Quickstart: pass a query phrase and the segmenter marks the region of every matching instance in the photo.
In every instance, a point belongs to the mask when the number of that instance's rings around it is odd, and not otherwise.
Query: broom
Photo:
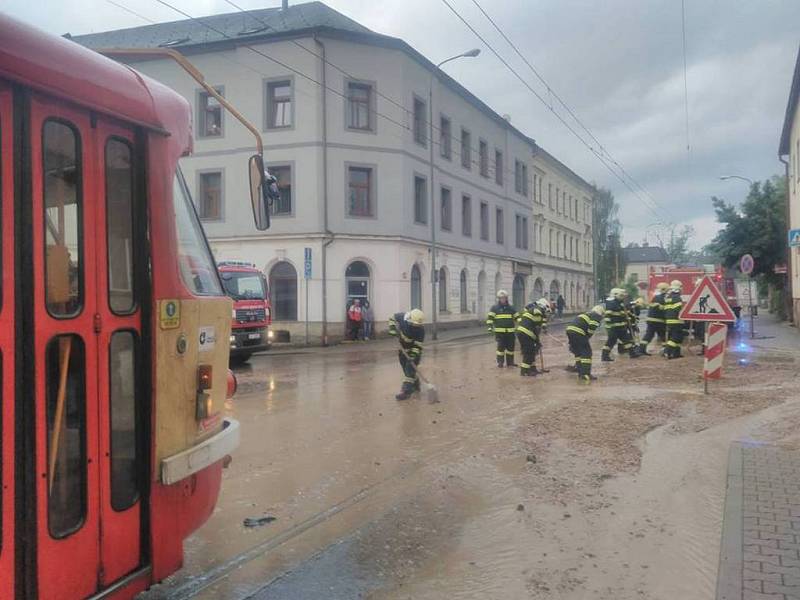
[[[437,388],[429,380],[402,347],[400,350],[407,359],[421,382],[421,386],[420,395],[428,400],[429,403],[438,403],[439,401]]]

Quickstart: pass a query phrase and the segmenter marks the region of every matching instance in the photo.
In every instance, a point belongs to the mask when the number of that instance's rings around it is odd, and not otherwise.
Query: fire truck
[[[274,333],[268,328],[271,324],[271,305],[269,299],[267,279],[256,267],[254,263],[230,260],[218,262],[218,268],[225,292],[234,302],[232,314],[232,327],[230,337],[230,361],[236,363],[242,363],[247,361],[253,353],[269,350]]]
[[[656,285],[664,281],[668,284],[675,279],[683,283],[682,294],[683,299],[687,301],[695,289],[697,282],[705,276],[709,276],[716,284],[718,288],[732,307],[738,307],[739,303],[735,279],[727,274],[721,265],[714,265],[712,269],[701,267],[673,267],[651,268],[648,280],[647,299],[651,300],[656,291]]]

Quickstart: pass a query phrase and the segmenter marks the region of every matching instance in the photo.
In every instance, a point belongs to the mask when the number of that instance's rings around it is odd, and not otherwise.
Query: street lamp
[[[479,48],[475,48],[466,52],[453,56],[438,63],[435,68],[430,74],[429,89],[429,133],[430,159],[429,196],[431,208],[431,262],[432,334],[432,339],[436,340],[438,336],[438,327],[436,293],[437,282],[436,253],[436,223],[435,216],[436,210],[434,176],[433,107],[433,84],[434,74],[446,63],[461,58],[470,58],[477,57],[481,52]]]
[[[748,182],[751,186],[754,185],[754,181],[749,178],[737,175],[724,175],[719,177],[720,180],[739,179]]]

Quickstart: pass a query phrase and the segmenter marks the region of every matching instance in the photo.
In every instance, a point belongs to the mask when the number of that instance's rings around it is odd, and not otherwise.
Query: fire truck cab
[[[271,308],[266,277],[253,263],[242,261],[223,261],[218,263],[218,268],[225,292],[234,302],[230,340],[230,362],[246,362],[253,353],[269,350],[274,333],[270,330],[271,320]]]

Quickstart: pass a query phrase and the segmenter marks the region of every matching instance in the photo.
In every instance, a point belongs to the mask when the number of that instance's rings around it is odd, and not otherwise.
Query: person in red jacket
[[[350,335],[352,340],[358,340],[359,332],[361,329],[363,317],[363,310],[359,299],[355,299],[349,309],[347,315],[350,328]]]

